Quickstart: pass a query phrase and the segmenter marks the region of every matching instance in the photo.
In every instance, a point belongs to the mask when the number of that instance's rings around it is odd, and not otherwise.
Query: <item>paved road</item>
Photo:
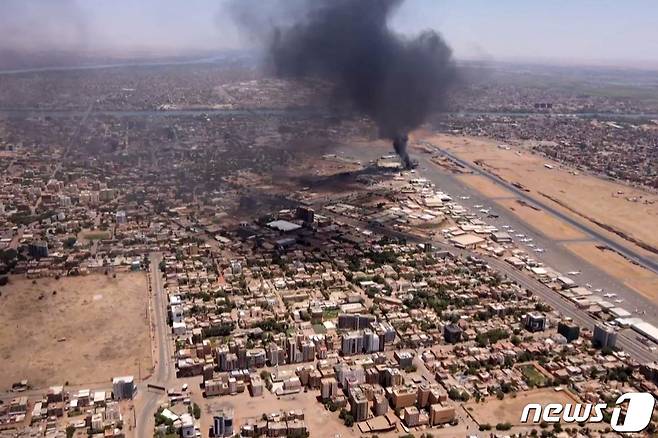
[[[165,387],[175,378],[172,349],[167,321],[166,304],[167,300],[162,287],[162,278],[159,268],[159,264],[162,259],[161,254],[150,254],[151,263],[150,267],[152,303],[152,321],[155,327],[155,343],[158,354],[157,361],[153,374],[146,382]],[[152,436],[154,424],[154,415],[162,394],[147,391],[146,385],[142,385],[143,405],[137,414],[136,423],[136,437],[145,437]]]
[[[451,159],[461,164],[472,171],[485,177],[513,193],[518,197],[532,204],[536,205],[562,221],[565,222],[584,233],[588,236],[606,245],[633,261],[658,274],[658,261],[643,255],[619,243],[600,232],[595,228],[589,226],[584,223],[574,219],[568,215],[550,205],[543,202],[531,196],[526,192],[518,188],[496,175],[472,163],[462,159],[447,151],[436,147],[440,152]]]
[[[564,298],[553,290],[537,280],[520,271],[503,261],[490,257],[483,257],[490,266],[506,275],[541,298],[541,300],[552,306],[556,310],[563,316],[570,317],[579,325],[592,329],[597,322],[592,316],[578,308],[572,303]],[[629,330],[625,330],[618,334],[618,346],[637,360],[641,362],[651,362],[658,359],[658,355],[648,349],[636,339],[637,334]]]
[[[511,211],[497,204],[498,198],[488,197],[464,184],[453,174],[435,165],[425,164],[426,157],[418,157],[423,166],[418,171],[430,180],[440,189],[448,193],[455,199],[459,198],[458,202],[484,221],[501,229],[505,226],[509,226],[513,229],[512,238],[518,248],[525,251],[534,258],[562,273],[578,271],[574,278],[580,285],[591,285],[590,290],[599,297],[621,306],[654,325],[658,325],[658,306],[645,296],[630,288],[620,280],[603,271],[601,267],[584,258],[579,257],[564,246],[569,241],[551,239],[543,234],[542,230],[524,222]],[[478,211],[482,207],[492,210],[498,217],[493,218]],[[520,233],[527,237],[532,238],[532,242],[522,242],[520,237],[515,236]],[[584,236],[578,241],[596,243],[596,239]],[[542,253],[534,252],[533,247],[545,249]],[[613,298],[606,296],[607,292],[618,294]],[[511,198],[518,199],[512,195]],[[527,246],[531,244],[535,247]]]
[[[477,257],[484,259],[491,267],[515,281],[541,298],[541,300],[550,305],[563,316],[572,318],[579,325],[593,330],[594,326],[598,321],[586,312],[578,308],[572,303],[541,282],[534,278],[528,273],[517,269],[505,262],[494,257],[477,255]],[[618,346],[640,362],[651,362],[658,359],[658,354],[649,350],[636,339],[637,334],[629,330],[625,330],[618,335]],[[472,253],[454,248],[441,242],[432,242],[436,246],[464,256]]]
[[[496,258],[475,253],[454,247],[441,241],[431,240],[434,247],[441,250],[445,250],[460,256],[473,255],[486,261],[488,265],[532,292],[544,302],[550,305],[564,317],[569,317],[582,327],[592,330],[597,322],[591,315],[579,308],[550,288],[533,277],[526,271],[520,271],[509,264]],[[636,339],[638,335],[630,330],[624,330],[618,334],[617,345],[637,361],[644,363],[658,360],[658,353],[651,351]],[[339,220],[343,222],[379,233],[383,233],[393,237],[402,238],[409,242],[426,243],[429,239],[423,239],[413,234],[386,228],[372,227],[365,221],[340,216]],[[335,216],[335,214],[325,211],[326,216]]]
[[[490,265],[535,293],[564,316],[570,317],[583,327],[592,329],[597,321],[590,315],[545,285],[534,278],[526,271],[520,271],[503,261],[490,257],[484,257]],[[639,335],[628,328],[620,333],[617,344],[640,362],[650,362],[658,359],[658,353],[652,352],[638,340]],[[378,148],[355,148],[347,146],[338,151],[358,158],[364,161],[376,159],[383,151]],[[422,167],[416,170],[419,176],[427,177],[441,187],[441,183],[436,181],[437,174],[430,170],[436,167],[427,157],[420,155],[417,157]],[[364,228],[370,228],[377,233],[385,231],[393,235],[406,238],[410,241],[427,241],[410,234],[392,230],[372,229],[367,223],[360,221],[355,221],[354,225]],[[457,249],[443,242],[433,242],[436,247],[448,250],[456,254],[467,255],[471,252]],[[593,271],[599,272],[598,277],[608,277],[593,267]],[[592,240],[596,240],[596,235],[586,231]],[[647,303],[645,307],[653,309],[653,303]],[[347,223],[351,222],[341,216],[340,220]],[[512,186],[512,190],[516,193],[518,189]],[[473,168],[477,173],[482,169]],[[537,204],[532,198],[528,201]],[[637,297],[642,298],[636,293],[632,293]],[[623,289],[616,288],[620,293]],[[522,196],[527,194],[521,191]],[[578,224],[580,229],[583,224]]]
[[[152,322],[155,328],[155,335],[154,342],[157,353],[157,362],[152,375],[144,382],[139,382],[139,389],[135,404],[136,420],[135,437],[149,437],[153,435],[154,421],[154,415],[163,394],[156,392],[148,392],[147,383],[169,388],[176,384],[175,377],[175,369],[173,361],[173,345],[171,341],[169,326],[167,324],[167,298],[163,290],[162,277],[158,266],[163,257],[159,254],[151,253],[150,258],[150,281],[151,289],[148,294],[152,298],[151,303]],[[40,388],[19,393],[8,392],[0,394],[0,400],[5,402],[19,396],[26,396],[30,398],[43,396],[44,388]],[[65,389],[72,391],[79,389],[104,390],[110,390],[107,383],[70,386]]]

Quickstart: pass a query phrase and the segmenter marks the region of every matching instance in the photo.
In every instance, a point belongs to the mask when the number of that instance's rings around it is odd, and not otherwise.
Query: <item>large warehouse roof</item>
[[[297,224],[288,221],[282,220],[278,220],[267,223],[267,226],[274,229],[285,232],[293,231],[301,228],[301,226]]]

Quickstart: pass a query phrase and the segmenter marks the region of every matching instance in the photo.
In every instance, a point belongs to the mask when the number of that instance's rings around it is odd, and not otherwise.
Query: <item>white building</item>
[[[171,309],[172,322],[175,323],[182,323],[183,321],[183,306],[181,305],[176,304],[172,304],[170,309]]]
[[[113,379],[113,398],[116,400],[128,399],[132,399],[135,391],[134,378],[133,376],[125,376],[121,377],[117,377]]]
[[[115,216],[116,224],[118,225],[122,225],[126,223],[127,221],[127,216],[125,211],[121,210],[120,210],[116,212]]]
[[[181,436],[184,438],[192,438],[196,437],[196,432],[193,417],[189,413],[185,413],[180,416],[181,426]]]

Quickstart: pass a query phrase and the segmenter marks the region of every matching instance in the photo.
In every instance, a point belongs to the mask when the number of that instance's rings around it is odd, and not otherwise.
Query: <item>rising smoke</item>
[[[292,23],[275,26],[268,44],[268,51],[275,73],[281,77],[295,79],[314,77],[326,80],[333,84],[337,95],[351,103],[355,109],[375,120],[381,137],[392,140],[395,149],[407,167],[412,167],[407,151],[408,133],[422,124],[431,112],[441,109],[445,103],[447,90],[457,77],[451,50],[435,31],[424,31],[413,39],[394,33],[388,23],[392,14],[403,0],[309,0],[304,2],[305,14],[297,14]]]

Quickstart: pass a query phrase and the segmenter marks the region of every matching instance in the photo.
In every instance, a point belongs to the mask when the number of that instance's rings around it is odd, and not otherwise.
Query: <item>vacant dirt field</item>
[[[40,279],[34,285],[31,280],[12,278],[10,284],[3,288],[0,300],[0,319],[3,323],[3,328],[0,332],[0,360],[3,365],[0,374],[0,390],[5,390],[13,382],[27,378],[34,387],[41,387],[68,382],[72,385],[103,382],[115,376],[130,374],[137,377],[140,360],[143,375],[151,365],[150,345],[146,310],[147,304],[146,277],[144,273],[118,273],[117,278],[101,275]]]
[[[513,193],[500,186],[493,183],[485,177],[480,175],[461,175],[456,178],[486,196],[491,198],[510,197],[514,196]]]
[[[304,411],[306,423],[311,436],[330,437],[339,432],[344,436],[359,436],[351,433],[351,429],[346,428],[338,417],[338,412],[332,413],[325,409],[316,399],[317,391],[307,392],[302,392],[292,395],[277,397],[264,388],[262,397],[251,397],[247,391],[238,395],[225,397],[204,399],[201,406],[203,411],[202,422],[203,430],[212,425],[212,414],[220,409],[229,408],[234,410],[234,423],[237,429],[244,424],[246,419],[260,416],[264,413],[269,413],[281,410],[286,411],[300,409]]]
[[[632,238],[658,248],[658,235],[655,231],[655,225],[658,220],[658,195],[593,176],[581,173],[576,174],[571,170],[538,155],[530,153],[528,149],[521,146],[513,146],[510,150],[499,148],[496,141],[486,139],[447,135],[433,135],[425,138],[425,140],[450,151],[463,159],[480,162],[484,167],[508,181],[521,183],[530,190],[529,195],[546,202],[558,201],[564,211],[571,211],[573,216],[585,221],[593,219],[624,233]],[[628,245],[634,245],[612,233],[609,234]],[[545,168],[546,163],[553,165],[553,169]]]
[[[593,264],[612,276],[618,279],[626,285],[651,300],[658,300],[658,276],[652,272],[640,266],[634,264],[618,254],[610,250],[601,250],[591,243],[586,243],[569,243],[565,245],[568,249],[577,255]]]
[[[247,391],[234,396],[214,397],[203,399],[199,396],[193,398],[201,407],[203,414],[201,418],[201,430],[208,430],[212,425],[212,415],[222,409],[230,408],[234,410],[234,432],[250,418],[259,417],[264,413],[268,413],[301,409],[304,413],[307,427],[311,437],[329,438],[342,437],[365,437],[360,432],[356,424],[351,428],[347,428],[339,418],[339,412],[330,412],[315,398],[320,394],[317,390],[278,397],[264,389],[262,397],[251,397]],[[417,438],[423,433],[428,432],[438,438],[453,438],[457,436],[466,436],[468,431],[465,425],[463,423],[454,427],[426,429],[422,431],[414,431]],[[397,430],[392,431],[375,433],[381,437],[397,438],[405,433],[398,423]]]
[[[573,403],[578,402],[574,395],[566,391],[556,391],[551,388],[545,388],[520,393],[514,398],[508,395],[502,400],[495,399],[482,403],[468,403],[467,409],[479,424],[490,424],[492,427],[499,423],[509,423],[513,425],[521,425],[520,418],[524,407],[530,403],[537,403],[544,406],[550,403]]]

